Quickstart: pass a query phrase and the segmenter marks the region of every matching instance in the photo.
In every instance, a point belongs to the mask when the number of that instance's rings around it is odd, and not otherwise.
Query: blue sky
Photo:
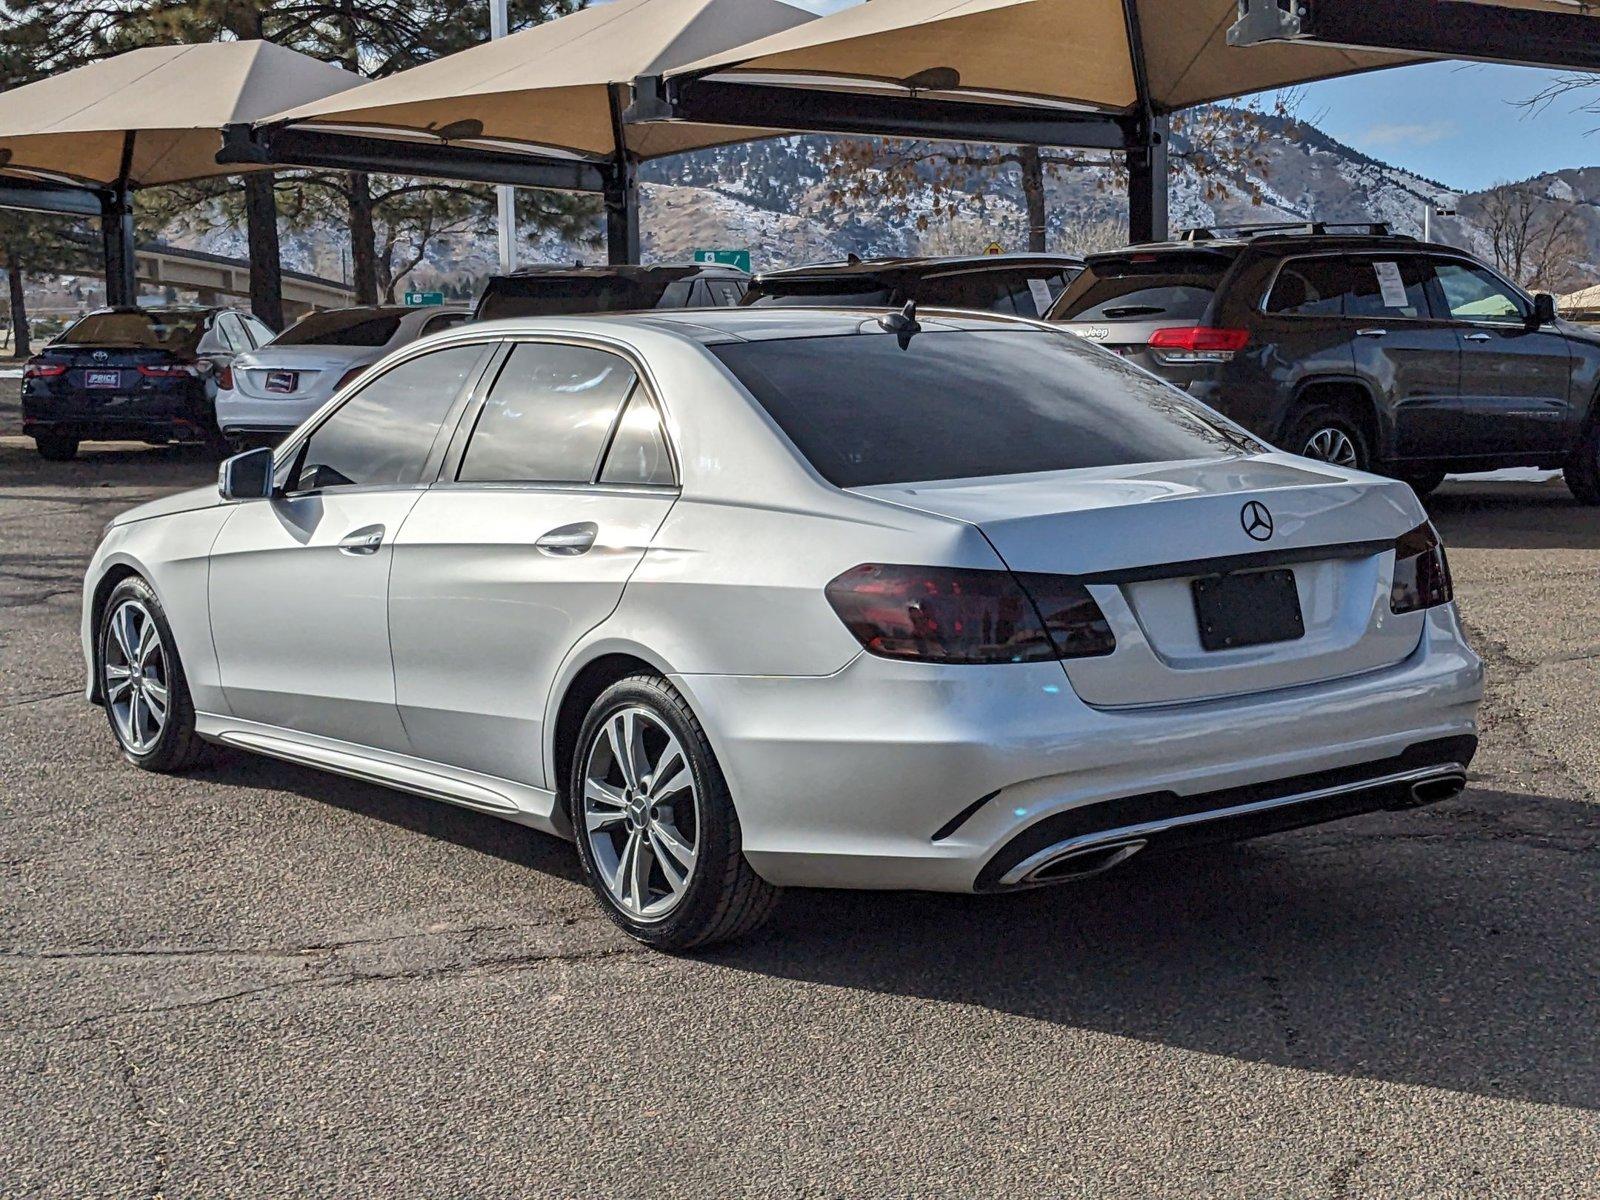
[[[1600,164],[1600,127],[1600,113],[1575,112],[1575,98],[1562,99],[1534,118],[1515,104],[1537,93],[1555,73],[1517,67],[1459,63],[1432,63],[1306,86],[1298,115],[1314,122],[1331,135],[1373,157],[1417,172],[1465,192],[1559,168]],[[828,12],[851,5],[857,0],[796,0],[813,11]],[[1599,82],[1590,97],[1600,104]]]

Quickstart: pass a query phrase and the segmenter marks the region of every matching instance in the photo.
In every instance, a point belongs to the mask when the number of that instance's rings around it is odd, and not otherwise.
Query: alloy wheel
[[[104,655],[104,693],[119,738],[126,749],[137,755],[148,754],[158,743],[167,724],[170,700],[167,655],[152,613],[142,602],[130,599],[121,603],[110,615]]]
[[[1353,469],[1359,469],[1360,465],[1358,452],[1352,438],[1342,429],[1329,426],[1318,429],[1308,438],[1302,456]]]
[[[689,761],[677,738],[654,713],[642,706],[629,706],[612,714],[592,741],[583,773],[582,816],[595,870],[609,898],[634,920],[653,921],[666,917],[681,903],[694,877],[698,857],[699,819],[696,788]]]

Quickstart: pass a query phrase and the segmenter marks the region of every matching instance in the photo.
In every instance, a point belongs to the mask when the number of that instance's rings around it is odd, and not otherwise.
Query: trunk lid
[[[1389,607],[1394,540],[1425,518],[1409,487],[1280,454],[1249,458],[1142,465],[1022,476],[863,488],[862,494],[972,523],[981,529],[1011,570],[1082,577],[1118,639],[1114,654],[1063,663],[1075,691],[1088,704],[1105,707],[1174,704],[1295,686],[1367,672],[1398,663],[1414,652],[1423,631],[1423,613],[1393,614]],[[1194,581],[1264,571],[1289,571],[1305,632],[1291,639],[1217,649],[1205,649]],[[1233,615],[1247,631],[1256,617],[1247,611]]]
[[[335,348],[312,346],[270,346],[255,352],[239,356],[233,367],[235,389],[244,395],[258,399],[303,399],[313,395],[327,395],[348,370],[374,362],[383,353],[381,348]]]

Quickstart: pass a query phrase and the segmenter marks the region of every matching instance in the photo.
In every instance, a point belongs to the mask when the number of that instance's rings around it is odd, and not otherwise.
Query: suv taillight
[[[34,359],[24,364],[23,379],[42,378],[52,378],[64,375],[68,369],[67,365]]]
[[[877,564],[863,564],[844,572],[827,585],[826,596],[837,615],[867,651],[881,657],[952,664],[991,664],[1041,661],[1108,654],[1115,649],[1115,638],[1087,588],[1069,577],[1033,574],[1018,576],[1007,571]]]
[[[1415,611],[1449,603],[1453,598],[1453,584],[1444,548],[1431,522],[1425,522],[1397,539],[1395,550],[1396,559],[1391,594],[1391,610],[1397,614]]]
[[[1153,332],[1148,343],[1152,355],[1157,361],[1171,365],[1222,363],[1230,361],[1249,341],[1249,330],[1203,326],[1164,327]]]

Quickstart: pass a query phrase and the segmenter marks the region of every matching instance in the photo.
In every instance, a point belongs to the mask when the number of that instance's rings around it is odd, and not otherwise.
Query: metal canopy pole
[[[1240,0],[1238,19],[1228,32],[1228,45],[1241,47],[1281,41],[1301,41],[1350,48],[1600,72],[1600,20],[1575,4],[1573,13],[1447,0],[1299,0],[1287,5],[1281,0]]]
[[[604,205],[608,262],[612,265],[637,264],[641,261],[641,236],[639,222],[639,194],[636,163],[626,150],[625,105],[625,85],[614,85],[607,90],[616,152],[613,161],[605,170]]]
[[[1168,154],[1169,120],[1156,113],[1151,100],[1141,24],[1136,0],[1123,0],[1125,27],[1136,97],[1137,117],[1126,146],[1128,178],[1129,232],[1131,243],[1165,241],[1169,234],[1169,206],[1170,184]]]
[[[118,180],[102,200],[101,217],[107,304],[114,306],[134,306],[137,302],[137,283],[132,195],[129,179],[136,134],[125,132]]]

